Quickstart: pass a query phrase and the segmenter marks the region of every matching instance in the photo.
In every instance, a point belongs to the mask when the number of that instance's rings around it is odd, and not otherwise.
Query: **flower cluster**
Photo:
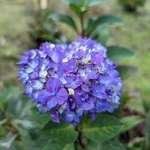
[[[118,73],[115,69],[116,66],[115,63],[109,60],[106,53],[107,49],[99,43],[88,38],[84,38],[78,37],[77,40],[69,44],[55,44],[46,42],[41,45],[39,49],[32,50],[25,52],[24,56],[21,57],[21,61],[18,63],[20,66],[20,72],[18,78],[23,79],[22,82],[26,87],[24,93],[30,97],[36,103],[37,107],[42,114],[48,111],[51,116],[53,122],[59,122],[61,117],[63,122],[74,124],[72,125],[77,125],[84,116],[89,115],[94,121],[96,113],[105,112],[105,111],[112,112],[119,106],[120,92],[122,85],[122,80],[118,77]]]

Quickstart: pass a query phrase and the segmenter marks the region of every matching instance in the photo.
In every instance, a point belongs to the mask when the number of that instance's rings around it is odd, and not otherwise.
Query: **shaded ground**
[[[131,95],[135,95],[137,97],[132,99],[132,104],[133,102],[132,108],[137,109],[142,111],[142,107],[138,107],[142,98],[145,97],[148,99],[150,98],[150,82],[149,84],[150,76],[149,72],[150,56],[150,41],[149,43],[150,37],[150,0],[147,0],[147,3],[143,9],[141,9],[139,14],[130,14],[123,12],[119,6],[117,5],[115,0],[111,0],[111,1],[98,7],[91,12],[96,15],[104,13],[108,14],[112,14],[116,15],[120,17],[125,21],[125,25],[117,28],[111,27],[111,37],[108,44],[110,45],[115,44],[126,47],[134,51],[136,55],[136,57],[130,60],[125,61],[123,64],[127,64],[139,67],[139,73],[136,75],[128,79],[124,82],[125,88]],[[32,21],[32,16],[28,9],[32,7],[31,1],[27,0],[26,1],[20,0],[1,0],[0,3],[0,89],[3,89],[11,85],[17,85],[21,86],[21,83],[16,80],[16,78],[18,71],[16,64],[15,64],[18,60],[20,55],[27,49],[30,42],[28,34],[29,28],[29,22]],[[51,0],[51,6],[54,11],[64,12],[64,5],[59,5],[58,1]],[[68,34],[68,38],[72,36],[72,33]],[[69,11],[68,10],[65,6],[65,11]],[[66,28],[62,26],[63,29]]]

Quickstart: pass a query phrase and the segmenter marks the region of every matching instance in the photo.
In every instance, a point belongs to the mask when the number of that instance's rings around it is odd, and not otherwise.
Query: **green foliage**
[[[109,39],[109,32],[108,25],[103,25],[105,26],[99,26],[93,31],[91,35],[92,39],[94,39],[101,42],[101,44],[105,45],[105,47]]]
[[[69,124],[69,125],[65,123],[58,124],[54,123],[51,121],[45,125],[43,129],[43,132],[49,137],[51,137],[51,140],[54,140],[63,144],[68,144],[74,142],[77,138],[78,135],[74,128],[74,126],[73,126]]]
[[[122,129],[121,130],[122,132],[129,131],[127,130],[131,129],[136,126],[140,123],[146,120],[145,119],[145,118],[138,116],[126,116],[128,117],[124,117],[119,120],[124,124],[124,125]]]
[[[138,7],[143,7],[146,1],[147,0],[118,0],[118,3],[123,6],[123,8],[127,11],[136,11]]]
[[[91,0],[93,1],[89,0],[82,0],[78,1],[72,0],[60,0],[63,2],[70,5],[71,4],[72,4],[80,8],[81,8],[82,11],[84,11],[90,7],[101,3],[103,2],[107,2],[107,0]]]
[[[34,118],[34,120],[36,123],[36,124],[39,128],[43,128],[51,119],[51,117],[48,113],[40,114],[40,113],[36,107],[34,107],[30,109],[30,112],[31,118]]]
[[[0,140],[0,149],[3,148],[7,148],[7,149],[11,147],[12,142],[14,141],[17,136],[16,134],[14,135],[7,135],[7,137],[3,138],[5,139]]]
[[[121,129],[123,125],[118,119],[112,116],[103,114],[98,114],[95,121],[91,121],[91,119],[84,120],[82,128],[83,134],[86,137],[94,141],[98,142],[102,142],[111,138],[117,135]]]
[[[102,2],[106,2],[108,0],[93,0],[95,1],[87,0],[76,1],[72,0],[63,0],[61,1],[69,5],[70,9],[76,13],[79,18],[81,26],[81,28],[82,29],[78,30],[72,18],[72,16],[59,14],[50,14],[49,17],[50,19],[64,23],[68,25],[74,29],[76,33],[81,35],[83,36],[87,36],[92,37],[92,38],[97,40],[105,45],[108,39],[109,32],[108,27],[108,25],[123,25],[124,22],[119,18],[115,16],[111,15],[107,15],[101,16],[95,19],[94,17],[88,19],[87,25],[84,25],[84,21],[83,17],[86,12],[90,10],[90,7],[100,3]]]
[[[13,87],[8,89],[0,95],[3,99],[3,105],[1,105],[0,114],[1,118],[0,123],[0,129],[2,138],[0,140],[0,149],[3,150],[49,150],[49,148],[52,150],[74,150],[74,146],[73,142],[76,140],[78,135],[75,129],[72,125],[62,124],[57,124],[50,121],[51,119],[50,115],[48,113],[46,114],[40,115],[37,109],[33,108],[32,107],[32,102],[26,97],[22,95],[18,89],[18,88]],[[20,146],[20,142],[21,144],[23,146]],[[4,131],[7,130],[7,132]],[[15,91],[15,96],[14,94]]]
[[[132,66],[127,66],[121,65],[117,67],[118,72],[119,70],[120,75],[119,75],[121,78],[123,80],[134,75],[138,72],[138,69],[137,68]]]
[[[146,136],[146,147],[147,149],[150,148],[150,109],[147,114],[146,119],[147,123],[145,132]]]
[[[61,43],[62,39],[62,36],[60,32],[58,32],[58,31],[55,24],[51,21],[53,20],[47,19],[50,13],[51,15],[51,12],[47,9],[45,10],[41,10],[37,12],[35,12],[35,20],[31,23],[30,24],[30,29],[29,33],[30,39],[37,45],[33,45],[36,47],[39,46],[42,42],[46,41],[50,41],[54,43]]]
[[[29,120],[28,119],[26,116],[28,112],[32,105],[31,101],[26,97],[23,96],[22,93],[20,93],[19,89],[15,87],[10,87],[12,88],[9,88],[1,94],[0,95],[1,98],[3,98],[2,104],[0,110],[0,119],[1,117],[0,126],[1,126],[3,130],[2,130],[4,138],[1,140],[0,141],[1,142],[0,147],[6,148],[7,149],[11,148],[11,146],[14,141],[18,136],[18,127],[21,126],[27,128],[33,128],[34,126],[33,122]],[[19,147],[18,144],[14,144],[13,147],[15,148],[16,146]]]
[[[115,139],[112,139],[105,141],[101,143],[97,143],[92,141],[91,140],[85,148],[87,150],[126,150],[126,149],[121,142],[118,141],[120,140]]]
[[[57,14],[52,14],[48,16],[48,18],[54,20],[55,21],[59,21],[64,23],[68,25],[74,29],[76,32],[77,28],[75,24],[75,23],[71,17],[67,15]]]
[[[50,143],[49,142],[48,138],[41,134],[40,131],[36,130],[38,129],[27,130],[23,128],[19,128],[19,131],[23,145],[23,147],[27,150],[40,150],[46,146],[46,144]]]
[[[71,144],[67,144],[63,149],[64,150],[75,150],[74,144],[72,142]]]
[[[107,53],[109,58],[113,61],[117,63],[118,63],[125,59],[130,58],[134,56],[134,53],[126,48],[117,46],[110,46],[108,47],[107,48]]]
[[[145,112],[146,113],[148,113],[150,109],[150,104],[147,100],[143,99],[142,102]]]
[[[88,141],[88,143],[85,147],[84,149],[80,149],[83,150],[99,150],[100,148],[100,143],[99,143],[92,141]]]
[[[0,93],[0,108],[3,108],[4,104],[8,101],[13,94],[13,93],[17,92],[17,89],[13,87],[9,87],[9,88],[5,90],[5,91]]]
[[[35,129],[30,130],[20,129],[20,132],[21,136],[24,146],[27,150],[50,150],[48,149],[55,150],[74,150],[74,145],[72,143],[66,144],[63,143],[63,141],[56,141],[52,139],[50,138],[52,137],[47,136],[40,130]],[[65,135],[64,138],[65,140]]]
[[[110,150],[108,149],[113,150],[126,150],[126,149],[121,142],[118,141],[120,140],[113,139],[111,140],[109,140],[104,142],[100,144],[100,149],[98,150]]]
[[[78,6],[72,3],[70,4],[69,5],[70,8],[73,12],[74,10],[74,14],[75,13],[78,15],[82,15],[88,11],[87,9],[83,9],[82,7],[82,9]]]
[[[78,15],[82,15],[88,11],[89,11],[90,7],[101,3],[103,2],[107,2],[107,0],[91,0],[93,1],[89,0],[82,0],[78,1],[70,0],[60,0],[63,2],[69,5],[70,9],[76,13]]]
[[[94,39],[100,42],[104,45],[106,45],[107,42],[109,38],[109,26],[107,25],[123,25],[124,23],[121,19],[115,16],[111,15],[107,15],[99,17],[97,19],[91,18],[90,17],[87,23],[87,25],[85,29],[85,35],[92,37],[92,39]]]
[[[92,19],[90,18],[88,23],[87,26],[86,31],[87,35],[90,35],[97,27],[102,26],[106,26],[111,24],[116,25],[123,25],[124,22],[119,18],[115,16],[111,15],[103,15],[105,16],[101,16],[96,19]]]

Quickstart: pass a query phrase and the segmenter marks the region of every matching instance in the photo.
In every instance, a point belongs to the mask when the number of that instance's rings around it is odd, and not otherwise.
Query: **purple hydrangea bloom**
[[[66,102],[68,98],[68,94],[65,88],[62,88],[62,84],[60,80],[56,78],[52,78],[54,77],[50,78],[47,82],[45,86],[47,88],[43,90],[39,93],[37,100],[38,98],[38,103],[42,104],[43,105],[47,105],[47,106],[49,109],[53,108],[57,105],[59,105],[60,106]]]
[[[122,87],[122,82],[120,78],[117,70],[115,70],[116,64],[109,59],[106,54],[107,50],[106,48],[96,41],[94,41],[89,38],[84,38],[78,37],[75,41],[69,44],[55,44],[46,42],[41,45],[39,49],[27,51],[21,58],[21,61],[17,64],[21,65],[19,66],[20,72],[18,76],[19,79],[22,79],[22,83],[26,86],[24,93],[30,97],[36,104],[41,114],[47,112],[51,115],[53,122],[60,122],[60,119],[66,123],[70,123],[74,125],[78,124],[82,118],[89,115],[93,121],[95,118],[95,114],[107,111],[111,113],[117,108],[119,107],[119,100],[121,96],[120,92]]]

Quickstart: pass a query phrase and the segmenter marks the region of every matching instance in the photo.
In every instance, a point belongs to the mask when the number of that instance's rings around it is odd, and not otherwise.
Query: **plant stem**
[[[80,130],[76,127],[77,128],[75,128],[78,133],[78,137],[76,141],[77,145],[78,144],[83,148],[85,148],[85,146],[82,142],[82,131]],[[76,148],[77,150],[77,147]]]
[[[81,30],[81,36],[84,37],[85,36],[84,29],[84,15],[82,14],[81,13],[80,18]]]

